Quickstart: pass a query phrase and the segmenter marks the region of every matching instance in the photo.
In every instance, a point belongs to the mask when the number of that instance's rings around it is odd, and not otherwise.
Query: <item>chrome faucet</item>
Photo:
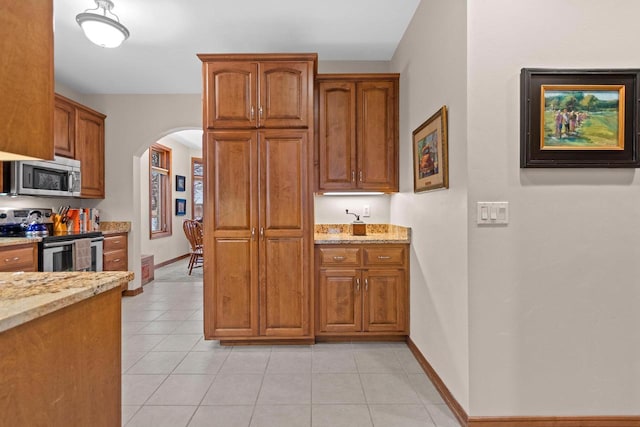
[[[354,215],[356,218],[356,222],[359,222],[360,220],[360,215],[352,212],[348,212],[350,211],[347,209],[345,209],[346,214]]]

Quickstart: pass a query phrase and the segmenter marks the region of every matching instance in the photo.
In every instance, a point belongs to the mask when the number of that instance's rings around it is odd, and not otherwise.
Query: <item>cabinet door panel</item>
[[[206,64],[205,104],[206,108],[205,115],[206,125],[209,129],[220,128],[257,128],[256,91],[258,63],[249,62],[229,61],[231,62],[212,62]]]
[[[358,109],[358,133],[357,147],[358,151],[358,187],[362,189],[388,191],[397,191],[397,149],[395,99],[394,83],[390,81],[381,81],[377,82],[364,82],[358,83],[357,97]]]
[[[87,111],[78,108],[77,113],[76,142],[76,159],[81,161],[82,174],[81,179],[81,197],[90,198],[105,198],[104,187],[104,118]]]
[[[229,235],[247,237],[257,222],[256,212],[257,204],[256,196],[257,192],[257,148],[256,133],[251,131],[239,132],[215,132],[209,133],[204,153],[207,169],[206,194],[205,201],[211,207],[204,219],[213,219],[213,230],[217,233],[221,231],[236,232],[236,234],[224,234],[228,237]]]
[[[74,158],[75,154],[75,124],[76,116],[75,107],[56,96],[55,100],[54,119],[54,145],[55,155],[63,156],[71,158]]]
[[[293,231],[295,236],[301,236],[305,224],[306,208],[308,197],[307,165],[308,135],[307,131],[284,130],[280,131],[265,131],[260,133],[261,181],[261,220],[268,236],[279,231],[285,232],[289,237]]]
[[[205,273],[206,289],[204,301],[205,323],[205,336],[209,338],[232,336],[255,336],[258,332],[258,284],[257,267],[255,251],[256,244],[251,238],[237,239],[215,238],[211,244],[205,246],[205,255],[210,249],[212,253],[205,263]]]
[[[234,132],[208,132],[203,149],[205,168],[205,197],[204,236],[204,303],[205,333],[207,338],[256,336],[258,332],[258,272],[257,239],[254,227],[257,222],[257,143],[255,131]]]
[[[53,159],[54,145],[52,140],[53,130],[54,85],[54,39],[53,22],[54,18],[52,1],[14,1],[6,0],[1,2],[0,11],[0,51],[2,55],[0,86],[0,151],[42,159]],[[5,153],[2,160],[9,160]]]
[[[260,294],[261,308],[260,331],[261,335],[274,336],[303,336],[309,334],[309,309],[308,262],[305,263],[306,239],[302,237],[293,238],[265,238],[261,247],[261,279]]]
[[[319,124],[319,190],[325,190],[346,189],[355,188],[356,168],[356,97],[355,82],[320,82],[319,87],[319,112],[318,116]]]
[[[329,269],[320,270],[318,288],[318,332],[360,332],[362,327],[362,308],[360,274],[355,270],[344,270]]]
[[[308,127],[311,107],[310,103],[311,99],[312,82],[310,79],[312,71],[311,62],[264,62],[260,65],[260,99],[258,109],[260,126],[270,128],[285,128]]]
[[[406,295],[407,293],[403,270],[368,270],[363,272],[364,286],[365,291],[364,296],[364,331],[375,332],[405,331],[407,323],[407,318]]]

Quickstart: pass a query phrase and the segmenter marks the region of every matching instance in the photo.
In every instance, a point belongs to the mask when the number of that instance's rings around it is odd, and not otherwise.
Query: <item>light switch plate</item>
[[[509,223],[509,202],[477,202],[477,224],[482,225],[503,225]]]

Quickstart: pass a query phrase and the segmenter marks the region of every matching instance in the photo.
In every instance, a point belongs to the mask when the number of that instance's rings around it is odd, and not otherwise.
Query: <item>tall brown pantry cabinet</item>
[[[202,55],[204,88],[203,107],[205,181],[204,248],[204,327],[206,339],[219,339],[223,342],[292,341],[312,342],[314,329],[311,291],[313,242],[312,192],[313,82],[318,60],[315,54]]]

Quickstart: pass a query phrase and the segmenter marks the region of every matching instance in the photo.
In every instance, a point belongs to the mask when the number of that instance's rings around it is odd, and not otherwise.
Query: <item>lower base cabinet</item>
[[[118,233],[116,234],[111,234],[105,235],[103,247],[103,271],[128,271],[128,244],[127,233]]]
[[[316,299],[317,303],[316,316],[316,336],[352,336],[356,337],[377,336],[403,336],[409,334],[408,287],[408,245],[371,244],[367,245],[344,244],[346,245],[316,245]]]
[[[0,249],[0,272],[17,272],[21,271],[28,272],[34,272],[38,271],[38,264],[37,243],[27,243],[23,244],[13,245],[2,247]]]

